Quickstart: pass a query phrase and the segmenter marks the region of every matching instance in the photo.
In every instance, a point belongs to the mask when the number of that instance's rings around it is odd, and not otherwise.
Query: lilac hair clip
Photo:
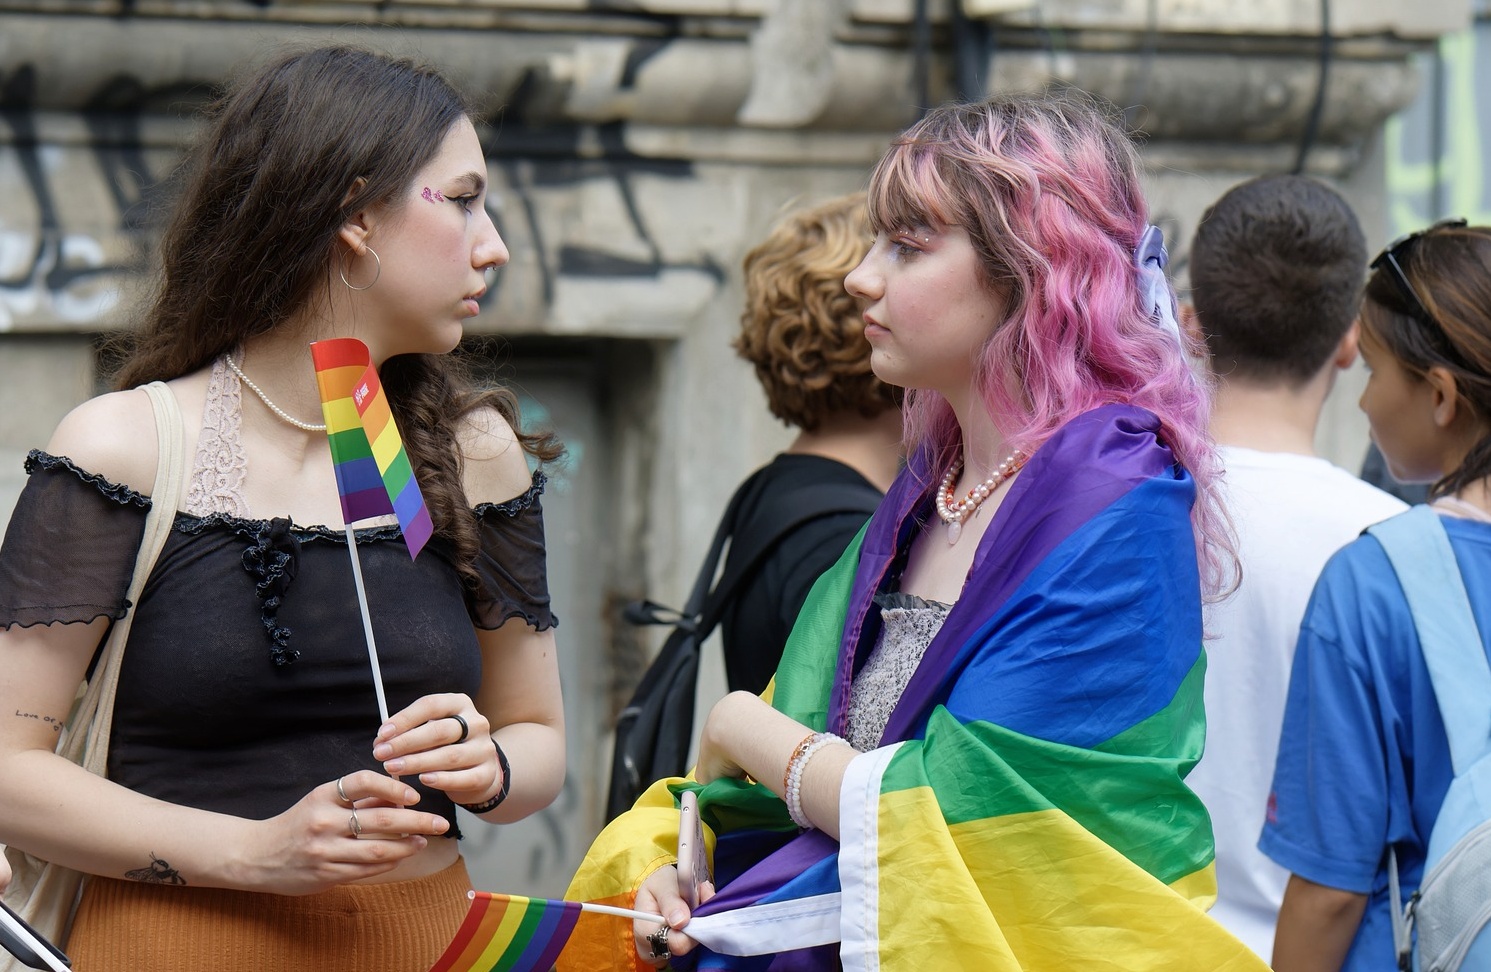
[[[1175,297],[1163,270],[1169,261],[1162,232],[1156,225],[1149,225],[1144,231],[1134,252],[1134,261],[1138,274],[1138,284],[1142,305],[1154,320],[1181,342]]]

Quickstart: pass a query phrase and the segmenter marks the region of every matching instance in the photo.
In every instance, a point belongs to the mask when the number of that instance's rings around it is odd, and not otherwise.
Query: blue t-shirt
[[[1320,575],[1303,622],[1293,667],[1272,790],[1259,849],[1284,868],[1318,884],[1371,896],[1342,972],[1373,972],[1395,969],[1387,875],[1387,845],[1396,847],[1403,896],[1411,894],[1422,878],[1428,839],[1453,775],[1448,740],[1405,597],[1383,549],[1375,538],[1365,535],[1337,552]],[[1491,627],[1491,525],[1447,516],[1442,519],[1461,570],[1483,642]]]

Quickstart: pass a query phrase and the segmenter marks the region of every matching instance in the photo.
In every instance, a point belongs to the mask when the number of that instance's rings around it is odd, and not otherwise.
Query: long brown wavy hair
[[[1483,421],[1491,419],[1491,226],[1459,226],[1435,229],[1395,249],[1395,258],[1432,321],[1423,318],[1384,263],[1369,276],[1360,315],[1361,327],[1390,352],[1406,370],[1422,379],[1432,367],[1444,367],[1454,375],[1460,403]],[[1474,444],[1458,467],[1430,485],[1430,498],[1453,495],[1472,483],[1491,476],[1491,434]]]
[[[327,285],[337,253],[337,231],[358,211],[387,202],[407,187],[436,152],[453,125],[472,113],[462,96],[434,69],[353,46],[287,51],[240,79],[209,110],[209,125],[186,164],[180,200],[161,238],[161,272],[155,295],[138,327],[123,339],[124,361],[114,380],[119,389],[175,378],[201,369],[250,338],[290,325],[319,285]],[[480,408],[494,408],[512,425],[526,453],[546,462],[562,453],[553,435],[521,432],[515,396],[505,389],[476,389],[450,355],[412,354],[389,358],[379,372],[438,535],[453,544],[456,563],[467,583],[474,581],[479,541],[463,487],[457,434],[463,417]]]

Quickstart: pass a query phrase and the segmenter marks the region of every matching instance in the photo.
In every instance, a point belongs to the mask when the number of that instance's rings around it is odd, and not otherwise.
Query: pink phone
[[[680,823],[678,841],[678,876],[680,893],[691,909],[698,908],[701,884],[710,880],[709,864],[695,790],[687,790],[680,796]]]

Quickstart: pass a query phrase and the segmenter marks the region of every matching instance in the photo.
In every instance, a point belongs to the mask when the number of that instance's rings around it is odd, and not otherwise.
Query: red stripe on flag
[[[467,914],[451,943],[429,972],[453,972],[465,966],[458,966],[457,962],[470,944],[477,939],[486,913],[490,904],[490,899],[477,895],[473,895]]]
[[[316,372],[333,368],[351,366],[367,367],[371,363],[367,346],[355,338],[337,338],[314,342],[310,345]]]

